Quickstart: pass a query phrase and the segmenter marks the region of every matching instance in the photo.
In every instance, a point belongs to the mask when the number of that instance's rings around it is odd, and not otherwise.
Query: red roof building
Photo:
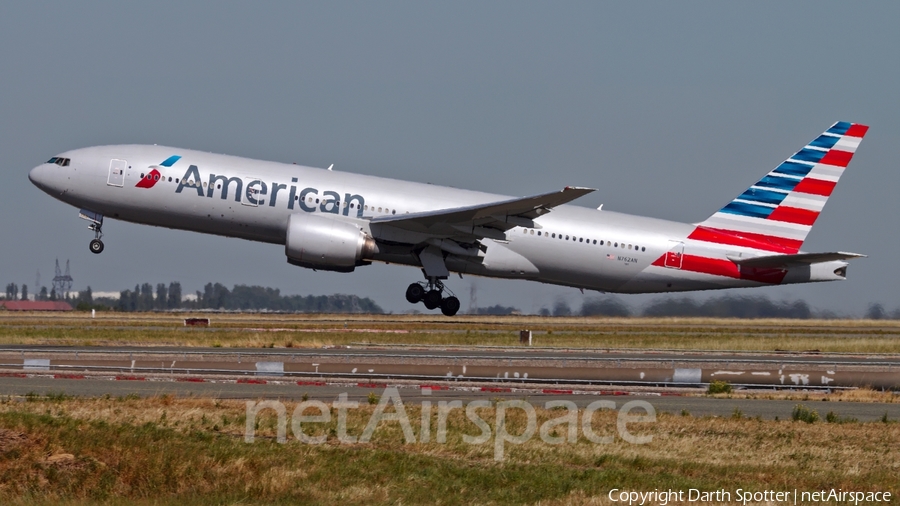
[[[73,307],[69,303],[62,301],[30,301],[0,300],[0,309],[5,309],[11,311],[72,311]]]

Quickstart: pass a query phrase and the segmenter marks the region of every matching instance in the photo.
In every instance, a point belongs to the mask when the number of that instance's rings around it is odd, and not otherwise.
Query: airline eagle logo
[[[178,155],[173,155],[168,158],[158,165],[152,166],[149,167],[150,171],[144,174],[135,186],[138,188],[151,188],[163,177],[158,169],[160,167],[170,167],[182,157]]]

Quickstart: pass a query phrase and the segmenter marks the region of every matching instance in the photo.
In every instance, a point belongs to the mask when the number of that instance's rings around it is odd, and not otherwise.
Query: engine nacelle
[[[363,232],[353,223],[311,213],[300,213],[290,215],[287,229],[285,251],[289,263],[307,268],[343,272],[351,272],[359,265],[366,265],[365,260],[371,257],[376,248],[375,240]]]

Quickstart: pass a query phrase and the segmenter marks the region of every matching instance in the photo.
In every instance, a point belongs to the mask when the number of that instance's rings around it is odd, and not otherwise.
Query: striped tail
[[[866,125],[844,122],[838,122],[773,170],[726,206],[698,225],[688,238],[713,243],[746,247],[775,253],[792,254],[798,252],[838,181],[868,129]]]

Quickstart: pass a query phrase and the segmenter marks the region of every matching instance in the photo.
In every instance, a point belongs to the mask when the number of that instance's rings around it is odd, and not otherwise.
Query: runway
[[[900,354],[849,353],[697,351],[647,349],[393,345],[351,345],[310,348],[239,348],[159,346],[57,346],[7,345],[0,347],[0,392],[16,399],[51,393],[87,397],[170,394],[235,399],[279,399],[296,402],[305,397],[331,402],[342,392],[363,403],[371,392],[378,394],[387,386],[397,386],[405,402],[486,399],[526,399],[537,404],[557,399],[571,400],[581,407],[601,398],[621,404],[638,397],[651,403],[658,412],[689,413],[694,416],[731,416],[737,410],[749,417],[789,419],[797,400],[725,399],[700,396],[710,381],[725,380],[740,389],[830,390],[863,386],[900,390]],[[823,414],[830,412],[860,420],[900,419],[900,403],[830,402],[813,401],[804,403]],[[421,386],[428,386],[426,397]]]
[[[105,379],[72,379],[36,376],[31,378],[0,377],[0,392],[23,401],[27,395],[63,394],[81,397],[124,397],[130,395],[145,397],[169,394],[180,396],[208,397],[226,399],[278,399],[284,401],[300,402],[304,398],[333,402],[342,393],[348,393],[348,400],[365,404],[370,393],[381,395],[385,385],[371,385],[363,387],[352,383],[334,383],[318,385],[303,381],[269,380],[264,383],[239,383],[235,380],[217,380],[202,382],[187,381],[117,380],[112,377]],[[733,416],[738,409],[744,417],[789,420],[797,400],[738,399],[663,395],[659,392],[621,392],[614,396],[599,390],[593,392],[583,391],[579,393],[525,388],[464,389],[428,390],[431,395],[423,395],[419,385],[399,384],[398,390],[404,403],[418,403],[426,399],[433,402],[460,400],[464,403],[476,399],[525,399],[537,406],[551,400],[569,400],[582,408],[594,401],[603,399],[615,402],[618,408],[630,400],[639,399],[649,402],[658,413],[687,414],[694,416]],[[880,420],[886,413],[890,420],[900,420],[900,403],[836,402],[808,401],[801,403],[823,416],[831,410],[840,417],[852,417],[864,422]]]
[[[856,354],[697,352],[663,350],[529,349],[525,348],[353,346],[318,348],[243,349],[156,347],[77,347],[7,346],[0,349],[0,370],[63,374],[85,372],[118,374],[231,375],[333,379],[348,379],[360,382],[395,380],[448,381],[458,383],[494,382],[515,385],[544,385],[688,387],[701,387],[713,381],[727,381],[733,385],[757,388],[812,388],[829,389],[867,386],[879,389],[900,389],[900,356],[893,354]]]

